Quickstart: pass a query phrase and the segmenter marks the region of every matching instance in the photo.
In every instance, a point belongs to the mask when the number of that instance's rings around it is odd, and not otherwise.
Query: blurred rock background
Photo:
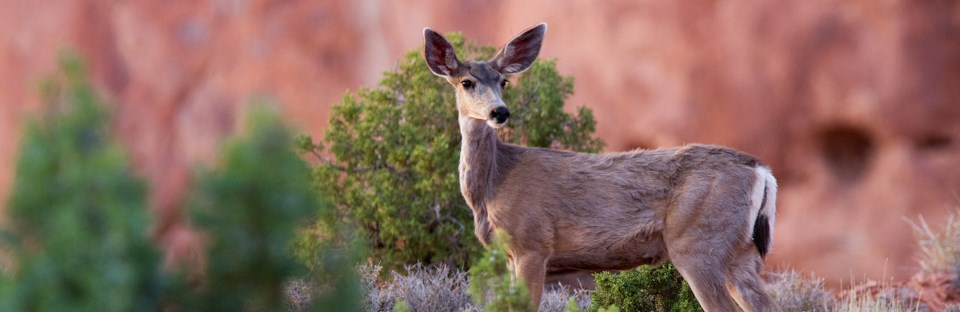
[[[219,143],[236,130],[249,102],[265,98],[282,104],[284,115],[303,131],[321,137],[330,107],[345,91],[375,84],[405,51],[422,47],[422,27],[429,26],[441,32],[459,31],[482,44],[501,45],[519,32],[542,21],[550,24],[541,57],[555,58],[562,74],[575,76],[575,94],[568,102],[569,108],[584,105],[593,109],[599,124],[597,134],[615,151],[699,142],[728,145],[753,153],[770,165],[781,182],[774,247],[767,264],[772,268],[793,268],[826,277],[832,286],[853,278],[907,278],[915,269],[915,244],[910,227],[903,219],[922,215],[937,228],[960,201],[960,49],[960,4],[956,1],[788,1],[749,3],[737,1],[458,1],[302,0],[113,1],[0,0],[0,159],[0,199],[8,198],[22,122],[41,109],[37,89],[41,77],[55,71],[57,55],[64,49],[76,50],[87,60],[95,82],[116,107],[116,124],[135,164],[151,184],[151,209],[164,220],[152,230],[162,240],[180,235],[181,194],[189,185],[192,164],[212,161]]]

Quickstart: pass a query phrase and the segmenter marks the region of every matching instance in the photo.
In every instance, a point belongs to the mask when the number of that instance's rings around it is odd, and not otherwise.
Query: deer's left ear
[[[502,74],[513,74],[523,72],[531,66],[540,52],[541,46],[547,27],[546,23],[541,23],[517,36],[504,46],[489,62]]]

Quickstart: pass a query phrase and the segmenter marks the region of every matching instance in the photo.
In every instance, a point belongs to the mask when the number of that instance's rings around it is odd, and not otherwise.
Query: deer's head
[[[433,73],[445,78],[456,90],[457,107],[461,117],[468,117],[486,121],[491,127],[498,128],[505,124],[510,114],[501,97],[503,90],[507,83],[506,75],[519,73],[529,68],[538,56],[546,29],[546,23],[541,23],[514,38],[501,49],[490,60],[462,62],[457,56],[452,45],[441,35],[429,28],[424,28],[426,62]]]

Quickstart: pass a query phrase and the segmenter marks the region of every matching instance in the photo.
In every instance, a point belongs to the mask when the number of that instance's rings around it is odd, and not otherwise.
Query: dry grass
[[[917,240],[920,252],[920,256],[917,261],[923,273],[950,273],[957,274],[960,263],[960,221],[956,220],[960,211],[958,211],[949,217],[946,225],[942,231],[938,232],[932,230],[921,215],[918,219],[918,222],[906,219],[913,229]]]
[[[958,217],[960,213],[959,207],[948,219],[942,231],[933,231],[923,217],[919,215],[917,223],[907,219],[914,231],[920,252],[917,260],[920,270],[909,282],[909,286],[916,291],[918,300],[938,311],[951,309],[960,310],[957,305],[960,300],[960,221]]]
[[[890,312],[911,311],[930,311],[930,308],[919,300],[918,294],[915,290],[908,287],[898,285],[890,284],[885,285],[874,282],[866,282],[844,293],[842,298],[837,303],[835,311],[855,312],[892,311]]]
[[[544,292],[540,307],[540,311],[553,312],[557,312],[566,311],[568,303],[572,298],[576,303],[580,311],[586,311],[590,303],[590,295],[588,290],[570,288],[562,285],[554,289],[550,290]]]
[[[407,303],[412,311],[481,311],[483,307],[473,304],[467,292],[469,288],[467,272],[461,271],[445,266],[433,266],[427,267],[419,265],[406,267],[406,274],[391,272],[389,278],[385,279],[380,278],[383,268],[377,265],[365,264],[358,267],[365,286],[365,298],[364,307],[366,311],[373,312],[393,311],[394,305],[401,300]],[[568,302],[572,297],[584,311],[589,303],[588,291],[582,290],[572,290],[565,287],[561,287],[556,290],[545,292],[542,301],[540,311],[565,311]]]
[[[921,301],[920,291],[903,283],[896,284],[891,282],[881,283],[870,281],[863,282],[852,288],[841,292],[838,296],[824,287],[824,279],[813,276],[805,276],[795,271],[786,271],[777,273],[768,273],[767,290],[784,311],[816,311],[860,312],[869,311],[931,311],[930,307]],[[933,309],[937,311],[942,309]]]
[[[376,265],[364,264],[359,269],[363,276],[365,288],[367,294],[366,311],[392,311],[395,304],[401,300],[405,301],[413,311],[448,311],[468,309],[471,303],[470,298],[467,293],[468,285],[466,272],[455,270],[443,265],[439,266],[426,267],[419,265],[406,267],[407,274],[403,275],[396,272],[391,272],[391,277],[386,281],[378,280],[382,268]]]
[[[835,306],[833,295],[830,291],[824,288],[824,280],[813,276],[805,277],[798,272],[792,270],[776,273],[772,273],[768,274],[767,290],[784,311],[810,311],[814,312],[829,311]]]

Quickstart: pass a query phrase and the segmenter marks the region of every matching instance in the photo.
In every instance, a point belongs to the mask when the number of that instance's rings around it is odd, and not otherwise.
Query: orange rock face
[[[913,271],[914,239],[904,218],[922,214],[935,225],[959,203],[954,194],[960,191],[960,27],[960,4],[944,1],[790,1],[763,3],[728,1],[637,2],[633,1],[558,3],[551,1],[290,1],[236,0],[184,1],[44,1],[4,0],[0,16],[0,141],[0,199],[8,196],[22,120],[39,109],[36,82],[55,70],[56,56],[65,47],[79,52],[88,60],[94,80],[117,108],[117,128],[139,171],[152,182],[151,205],[163,221],[154,229],[161,238],[177,231],[180,196],[189,185],[190,166],[211,161],[221,140],[235,132],[247,104],[260,98],[281,103],[285,116],[304,131],[321,137],[330,107],[345,91],[376,83],[405,51],[421,47],[421,29],[428,25],[440,31],[459,31],[484,44],[502,44],[516,33],[543,20],[550,24],[542,56],[556,59],[560,71],[577,79],[570,107],[584,105],[595,110],[599,134],[612,150],[675,145],[691,142],[725,144],[751,152],[770,164],[781,183],[774,247],[767,265],[795,268],[827,277],[831,283],[865,276],[907,278]]]

